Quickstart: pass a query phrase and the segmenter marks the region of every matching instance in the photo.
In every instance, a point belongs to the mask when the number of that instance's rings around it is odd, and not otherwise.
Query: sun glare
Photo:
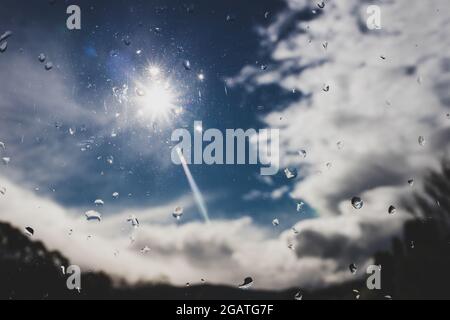
[[[169,81],[163,79],[161,75],[161,70],[157,67],[149,67],[148,70],[151,77],[143,82],[138,82],[136,85],[136,100],[138,108],[138,116],[153,121],[169,121],[171,112],[172,113],[179,107],[176,105],[177,97],[169,82]],[[158,79],[154,78],[158,76]]]

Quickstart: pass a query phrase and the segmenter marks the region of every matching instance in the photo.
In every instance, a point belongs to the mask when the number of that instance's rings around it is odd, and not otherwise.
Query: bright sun
[[[176,108],[176,102],[177,98],[168,81],[164,81],[161,76],[160,78],[161,70],[155,67],[149,68],[150,78],[143,82],[137,82],[135,91],[136,95],[136,100],[138,108],[138,116],[153,121],[158,121],[162,120],[169,121],[170,115]]]

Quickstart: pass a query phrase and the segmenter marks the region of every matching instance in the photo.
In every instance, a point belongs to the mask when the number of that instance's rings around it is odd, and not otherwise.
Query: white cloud
[[[394,228],[377,228],[355,216],[356,223],[348,226],[343,219],[329,218],[328,222],[324,220],[300,222],[296,227],[300,234],[296,235],[291,231],[286,231],[278,237],[271,237],[269,231],[255,225],[249,217],[231,221],[215,221],[209,224],[196,222],[179,225],[167,220],[175,205],[190,206],[192,202],[187,197],[160,207],[132,212],[141,222],[141,226],[134,230],[126,220],[131,212],[127,211],[110,216],[103,211],[103,221],[99,223],[86,222],[82,212],[66,209],[45,198],[40,197],[1,177],[0,185],[5,186],[7,191],[5,195],[0,197],[0,221],[7,221],[22,230],[29,225],[36,231],[33,239],[43,241],[50,250],[59,250],[74,264],[82,266],[84,270],[100,270],[125,279],[131,283],[139,281],[165,281],[177,285],[188,283],[199,283],[202,278],[210,283],[236,286],[247,276],[255,278],[255,288],[275,289],[319,287],[344,281],[350,277],[347,261],[368,264],[365,254],[368,248],[379,247],[379,234],[390,236]],[[336,252],[324,259],[323,254],[337,246],[346,257],[336,257]],[[147,245],[152,251],[144,255],[139,251]],[[135,243],[130,241],[131,234],[135,237]],[[288,248],[289,243],[295,245],[293,250]]]
[[[411,192],[406,183],[411,177],[421,177],[425,169],[436,168],[445,150],[450,124],[446,115],[449,109],[448,89],[450,82],[450,43],[448,35],[449,3],[443,0],[436,0],[426,3],[405,1],[381,1],[383,27],[382,31],[370,31],[365,28],[367,2],[358,0],[328,2],[322,14],[312,21],[298,22],[297,29],[280,39],[277,28],[268,28],[263,37],[276,40],[270,50],[274,65],[268,72],[250,72],[247,66],[233,84],[242,83],[251,89],[265,84],[278,84],[288,92],[294,89],[309,97],[293,103],[284,110],[267,115],[265,119],[268,126],[281,128],[282,166],[301,166],[300,174],[303,179],[296,187],[294,195],[303,198],[322,215],[337,215],[347,213],[342,209],[354,195],[366,194],[368,209],[380,205],[387,208],[391,202]],[[307,9],[306,1],[288,1],[290,7],[297,10]],[[302,148],[308,150],[308,158],[302,159],[294,153]],[[424,148],[417,143],[419,136],[425,136],[428,142]],[[379,188],[392,187],[389,193],[376,193]],[[325,169],[326,163],[333,163],[330,170]],[[324,86],[330,86],[330,92],[323,91]],[[341,151],[337,145],[341,141],[344,146]]]

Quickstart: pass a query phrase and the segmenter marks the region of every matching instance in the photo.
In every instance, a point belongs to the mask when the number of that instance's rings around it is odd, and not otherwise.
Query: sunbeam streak
[[[207,208],[203,197],[191,173],[187,163],[180,149],[178,148],[177,147],[177,152],[180,158],[181,162],[183,168],[187,178],[190,186],[194,195],[195,200],[200,211],[204,218],[206,223],[209,223],[210,221]]]

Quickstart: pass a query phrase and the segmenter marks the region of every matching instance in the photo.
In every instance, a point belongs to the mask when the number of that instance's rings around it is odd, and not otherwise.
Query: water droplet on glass
[[[275,219],[272,221],[272,225],[275,227],[279,226],[280,222],[279,223],[279,219]]]
[[[124,39],[123,37],[123,42],[126,46],[130,46],[131,45],[131,41],[129,37],[125,37]]]
[[[3,157],[2,159],[2,163],[5,165],[9,165],[9,164],[11,160],[9,157]]]
[[[265,11],[264,18],[266,19],[270,16],[270,12],[268,10],[266,13]]]
[[[0,187],[0,193],[1,195],[5,195],[7,190],[5,187]]]
[[[296,177],[297,175],[294,169],[293,171],[292,169],[287,168],[283,170],[285,171],[284,172],[287,179],[292,179]]]
[[[46,59],[46,55],[42,53],[40,54],[39,54],[38,58],[39,62],[43,63],[43,61],[44,63]]]
[[[300,291],[296,293],[294,297],[294,298],[296,301],[300,301],[303,300],[303,293]]]
[[[113,199],[118,199],[119,197],[119,193],[118,192],[114,192],[112,195]]]
[[[325,8],[325,2],[323,1],[321,2],[320,2],[317,4],[318,8],[323,9]]]
[[[45,70],[50,71],[52,68],[53,70],[53,63],[51,62],[47,62],[45,65]]]
[[[135,91],[136,95],[140,97],[141,97],[145,96],[145,92],[141,89],[140,88],[136,88]]]
[[[94,204],[97,206],[103,206],[104,205],[104,201],[100,199],[96,199],[98,200],[95,200]]]
[[[396,207],[391,205],[388,210],[388,213],[391,215],[395,214],[397,210],[396,211]]]
[[[4,150],[6,150],[6,146],[5,143],[4,143],[0,141],[0,148]]]
[[[139,251],[143,254],[145,254],[151,251],[151,249],[147,246],[146,246]]]
[[[114,157],[112,156],[108,156],[106,160],[108,164],[112,165],[114,162]]]
[[[228,14],[226,17],[226,21],[229,22],[234,22],[236,20],[236,16],[233,14]]]
[[[340,142],[337,142],[337,146],[339,150],[342,150],[344,146],[344,143],[342,141],[338,141]]]
[[[356,265],[354,264],[350,264],[349,267],[349,269],[352,274],[356,274],[357,270],[358,270]]]
[[[354,208],[359,210],[360,209],[363,207],[364,203],[362,199],[358,197],[353,197],[351,201],[352,205]]]
[[[131,223],[131,225],[135,228],[139,227],[139,223],[140,224],[137,218],[133,215],[131,215],[127,220],[127,222]]]
[[[268,66],[264,64],[260,66],[261,70],[263,71],[267,70]]]
[[[88,222],[89,221],[96,221],[100,222],[102,218],[101,214],[99,212],[92,210],[88,210],[90,211],[85,212],[85,216]]]
[[[172,215],[175,219],[180,220],[183,215],[184,211],[185,210],[181,207],[176,207],[173,212]]]
[[[243,289],[245,290],[251,288],[253,284],[253,279],[251,277],[247,277],[244,281],[243,284],[239,285],[238,289]]]
[[[301,150],[298,152],[299,154],[302,158],[306,158],[307,154],[308,153],[304,150]]]
[[[330,86],[328,85],[324,85],[323,90],[325,92],[329,92],[330,90]]]
[[[26,227],[25,230],[25,234],[30,237],[34,235],[34,229],[30,227]]]
[[[7,39],[14,34],[12,33],[14,32],[7,30],[9,31],[4,32],[0,37],[0,42],[1,42]]]
[[[421,136],[418,138],[419,145],[421,146],[425,146],[426,142],[426,141],[425,137]]]
[[[408,180],[409,187],[410,185],[411,187],[414,186],[415,180],[413,179],[412,179]]]
[[[190,71],[191,69],[191,64],[189,60],[185,60],[183,63],[183,66],[185,70]]]
[[[3,41],[5,42],[0,43],[0,52],[2,53],[6,51],[8,46],[8,42],[7,41]]]
[[[299,202],[301,203],[297,203],[297,212],[301,212],[302,211],[305,204],[303,203],[305,202]]]

